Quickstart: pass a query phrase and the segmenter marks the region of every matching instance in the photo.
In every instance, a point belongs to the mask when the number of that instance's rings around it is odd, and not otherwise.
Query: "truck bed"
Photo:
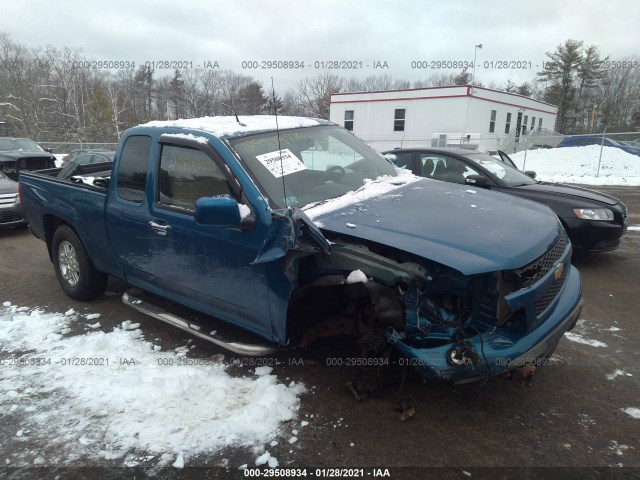
[[[56,177],[61,168],[36,171],[21,172],[20,179],[23,207],[26,218],[34,235],[50,244],[51,226],[63,223],[70,225],[82,240],[96,268],[101,271],[114,274],[119,272],[110,247],[105,218],[105,207],[107,195],[107,187],[73,181]]]

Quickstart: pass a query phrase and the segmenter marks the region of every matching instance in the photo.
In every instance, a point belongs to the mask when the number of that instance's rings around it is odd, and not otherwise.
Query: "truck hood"
[[[525,185],[517,187],[519,189],[530,192],[549,193],[556,195],[570,196],[588,200],[592,202],[600,202],[607,205],[615,205],[619,203],[619,200],[614,197],[595,191],[589,189],[560,184],[542,182],[530,185]]]
[[[453,268],[467,275],[521,267],[545,253],[556,241],[562,228],[556,216],[548,207],[509,195],[428,179],[421,179],[391,191],[347,206],[338,201],[339,208],[328,212],[326,203],[318,216],[313,213],[319,207],[312,207],[305,212],[328,237],[339,235],[376,243],[407,252]]]
[[[51,153],[45,152],[18,151],[0,151],[0,161],[15,161],[22,158],[39,158],[56,159]]]

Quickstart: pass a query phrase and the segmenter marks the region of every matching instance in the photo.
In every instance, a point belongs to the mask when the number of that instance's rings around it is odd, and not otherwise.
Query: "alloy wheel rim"
[[[75,248],[67,241],[65,240],[60,243],[58,251],[58,257],[61,274],[67,284],[72,287],[75,287],[78,283],[80,276],[80,269]]]

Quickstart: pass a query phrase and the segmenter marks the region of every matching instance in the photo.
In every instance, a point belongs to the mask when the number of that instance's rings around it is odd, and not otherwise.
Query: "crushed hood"
[[[327,234],[339,234],[392,247],[446,265],[467,275],[521,267],[545,253],[555,242],[562,228],[555,214],[546,206],[505,194],[427,179],[421,179],[389,192],[348,206],[343,206],[327,212],[327,204],[323,205],[322,213],[316,216],[312,207],[305,212]]]

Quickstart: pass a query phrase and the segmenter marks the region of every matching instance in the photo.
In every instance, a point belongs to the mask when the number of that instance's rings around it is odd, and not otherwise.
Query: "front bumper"
[[[564,287],[555,306],[543,322],[532,331],[516,336],[505,328],[497,328],[493,331],[474,336],[467,339],[480,359],[475,366],[470,364],[459,366],[453,365],[449,360],[451,350],[457,345],[452,343],[431,348],[414,348],[404,343],[397,332],[388,336],[388,340],[406,359],[405,364],[413,366],[426,377],[440,379],[456,383],[464,383],[483,379],[501,374],[526,364],[535,364],[542,358],[548,358],[555,350],[562,336],[574,327],[581,312],[583,300],[580,274],[576,268],[571,267]]]
[[[19,204],[17,204],[8,208],[0,208],[0,228],[4,227],[19,226],[24,225],[27,223],[23,215],[22,209]]]
[[[621,245],[621,237],[626,233],[627,227],[625,222],[615,213],[616,217],[614,221],[602,221],[584,220],[576,218],[568,220],[564,219],[567,224],[567,228],[574,248],[587,252],[601,252],[615,250]]]

